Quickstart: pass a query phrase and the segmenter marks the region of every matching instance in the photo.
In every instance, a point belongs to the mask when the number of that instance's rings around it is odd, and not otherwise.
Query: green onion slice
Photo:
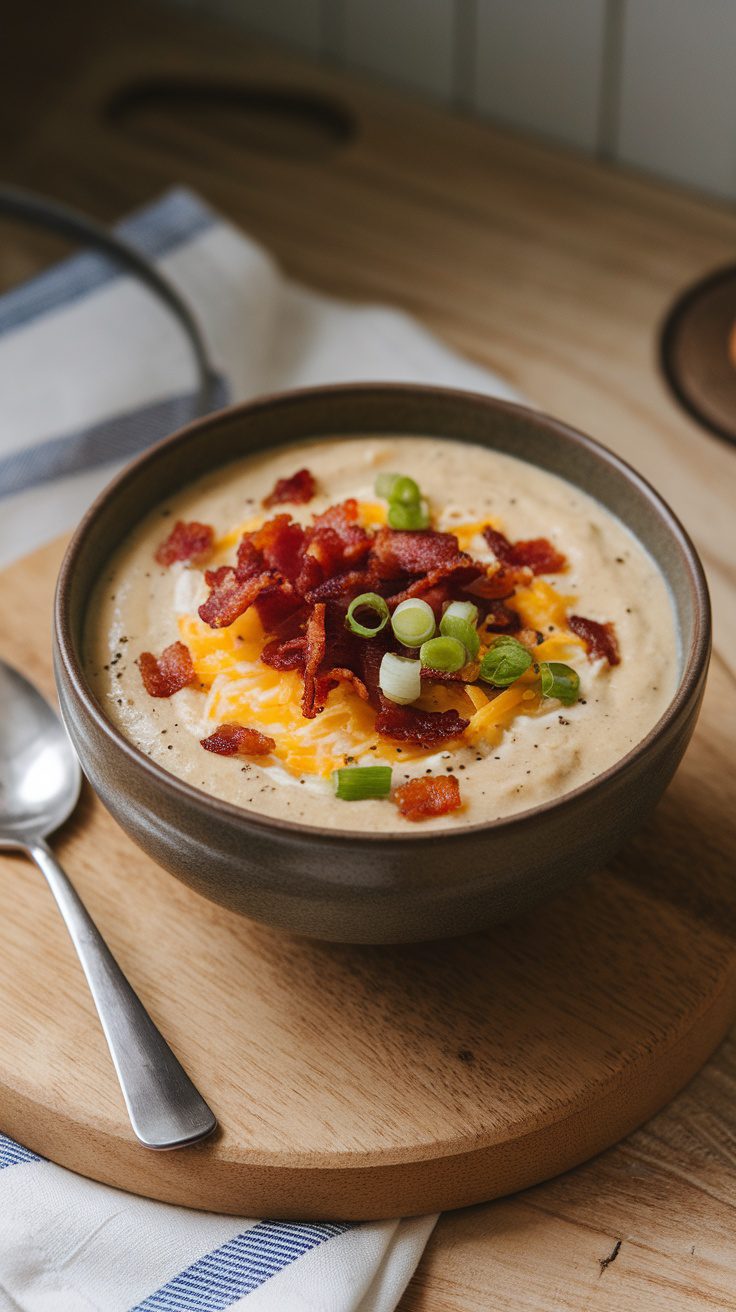
[[[579,676],[573,668],[561,662],[542,662],[539,667],[540,671],[542,692],[545,697],[556,698],[565,705],[572,705],[579,697],[580,683]]]
[[[391,499],[392,494],[395,483],[402,477],[400,474],[391,472],[383,472],[377,475],[375,483],[375,493],[380,497],[387,500]]]
[[[332,773],[336,797],[342,800],[351,801],[389,796],[392,780],[392,768],[388,766],[355,766],[337,769]]]
[[[411,477],[396,473],[385,472],[378,475],[375,485],[376,494],[389,501],[408,506],[420,504],[421,499],[421,492],[417,483]]]
[[[345,623],[347,628],[352,632],[366,638],[371,638],[378,634],[385,626],[389,619],[389,613],[388,606],[384,598],[375,593],[368,592],[359,595],[350,604],[347,611]],[[356,616],[356,612],[369,612],[371,623],[363,623]],[[364,615],[364,619],[368,619],[369,615]]]
[[[420,658],[422,666],[442,672],[453,673],[461,669],[467,662],[467,654],[464,645],[457,638],[450,636],[442,636],[430,640],[424,643],[420,650]]]
[[[421,694],[421,664],[419,660],[403,657],[387,651],[383,656],[379,672],[379,686],[384,695],[394,703],[402,705],[409,704],[417,700]]]
[[[436,627],[434,613],[430,605],[421,598],[410,598],[399,604],[394,611],[391,620],[392,628],[396,638],[405,646],[415,649],[434,636]]]
[[[461,642],[466,650],[468,659],[475,660],[480,646],[480,640],[474,622],[468,620],[461,612],[465,610],[465,603],[452,603],[445,611],[440,622],[440,633],[445,636],[454,638]],[[472,608],[477,616],[477,609],[473,606]]]
[[[478,618],[478,607],[473,603],[469,601],[453,601],[447,607],[444,612],[444,617],[462,619],[472,625],[476,625]]]
[[[397,530],[408,531],[424,530],[429,527],[430,519],[427,504],[423,501],[407,505],[397,501],[390,500],[387,518],[389,526]]]
[[[525,647],[517,640],[508,635],[500,635],[483,657],[479,672],[479,677],[497,687],[508,687],[528,670],[532,663],[532,657]]]
[[[401,475],[395,481],[388,499],[393,503],[397,503],[408,506],[418,505],[421,500],[421,491],[415,480],[409,476]]]

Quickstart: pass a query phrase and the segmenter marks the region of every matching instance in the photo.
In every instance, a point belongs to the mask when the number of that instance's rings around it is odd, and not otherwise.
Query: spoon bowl
[[[15,669],[0,662],[0,721],[3,727],[0,757],[0,846],[13,847],[51,834],[68,818],[77,803],[81,785],[81,771],[78,760],[62,724],[48,703],[31,683]]]

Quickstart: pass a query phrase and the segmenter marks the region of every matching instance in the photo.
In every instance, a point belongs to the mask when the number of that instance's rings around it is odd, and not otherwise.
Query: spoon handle
[[[66,925],[89,985],[116,1071],[134,1132],[144,1146],[154,1149],[171,1149],[188,1145],[210,1134],[216,1127],[216,1118],[189,1078],[124,975],[62,868],[44,841],[30,843],[26,849],[45,877]]]

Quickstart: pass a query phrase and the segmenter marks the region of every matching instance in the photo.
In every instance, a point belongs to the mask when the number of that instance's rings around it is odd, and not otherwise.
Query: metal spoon
[[[45,840],[69,817],[78,800],[81,781],[80,766],[62,724],[44,698],[20,673],[0,661],[0,850],[24,851],[43,873],[67,927],[89,985],[113,1061],[134,1132],[144,1146],[154,1149],[171,1149],[191,1144],[212,1133],[217,1119],[190,1080],[128,982]]]

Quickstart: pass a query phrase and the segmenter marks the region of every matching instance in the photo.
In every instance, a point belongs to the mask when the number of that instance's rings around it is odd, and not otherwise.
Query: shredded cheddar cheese
[[[362,526],[366,528],[373,527],[381,527],[387,523],[387,506],[383,503],[377,503],[359,502],[359,519]]]
[[[327,777],[348,760],[402,762],[433,755],[437,749],[404,744],[396,747],[375,734],[375,711],[345,682],[330,692],[324,711],[312,720],[301,715],[302,679],[297,671],[277,671],[258,659],[268,637],[253,606],[228,627],[213,630],[194,613],[181,613],[178,618],[179,635],[191,654],[196,676],[207,692],[204,719],[215,724],[229,722],[260,729],[276,739],[275,758],[291,774]],[[542,701],[532,670],[503,692],[473,684],[433,684],[424,689],[419,705],[429,710],[456,710],[470,722],[460,741],[493,748],[517,715],[535,714]],[[559,593],[543,579],[537,577],[529,587],[519,589],[507,604],[517,611],[524,626],[544,633],[544,640],[534,648],[534,661],[561,659],[573,649],[584,647],[583,641],[566,628],[566,614],[577,598]],[[220,537],[214,547],[219,556],[232,550],[244,533],[258,530],[265,518],[259,514]],[[365,527],[378,527],[386,522],[386,505],[361,501],[358,516]],[[462,550],[466,550],[489,521],[451,526]],[[496,635],[480,627],[483,652]]]
[[[565,629],[565,623],[568,610],[575,602],[577,597],[560,593],[542,578],[536,578],[528,588],[519,588],[508,602],[509,607],[517,611],[526,626],[544,632],[552,625],[556,629]]]
[[[216,540],[214,544],[214,550],[217,555],[227,552],[238,545],[244,533],[252,533],[262,527],[266,520],[266,514],[258,514],[237,526]]]
[[[482,533],[483,529],[489,526],[494,528],[498,527],[497,521],[490,516],[481,521],[456,524],[448,524],[446,531],[451,532],[457,537],[459,549],[463,551],[470,551],[475,541]]]

